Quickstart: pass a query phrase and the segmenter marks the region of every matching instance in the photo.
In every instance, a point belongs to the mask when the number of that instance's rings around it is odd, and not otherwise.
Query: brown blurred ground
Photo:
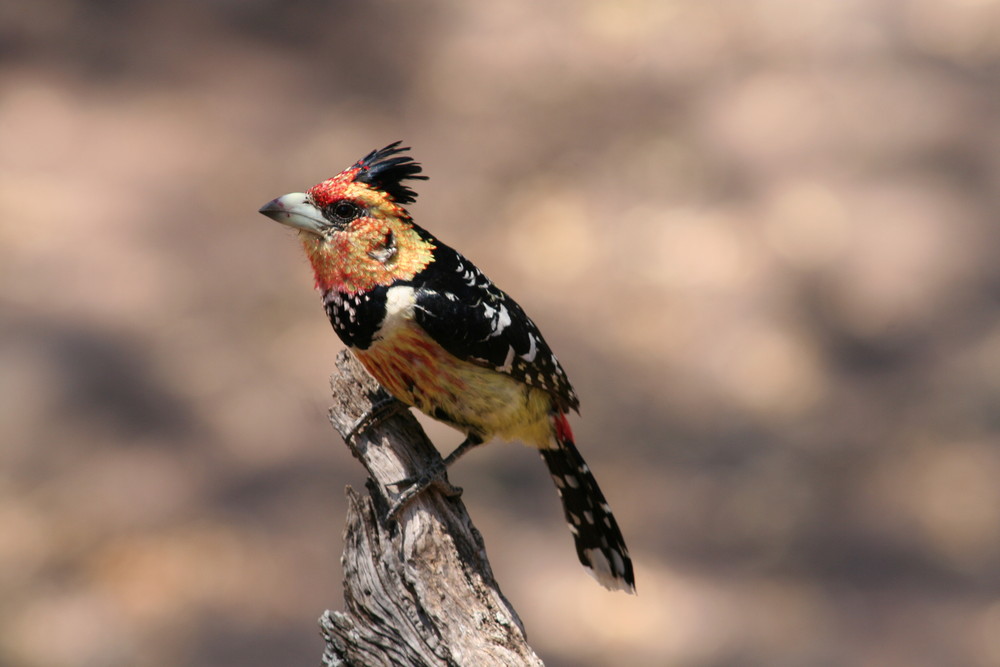
[[[1000,3],[988,0],[903,0],[424,3],[230,2],[175,3],[53,0],[0,5],[0,662],[19,667],[317,664],[321,648],[314,621],[323,608],[338,608],[344,484],[362,485],[360,471],[324,420],[328,376],[339,345],[324,318],[293,235],[255,213],[267,199],[326,178],[373,148],[404,138],[431,176],[413,210],[417,220],[470,256],[536,316],[584,400],[576,434],[618,515],[636,560],[639,597],[606,594],[579,569],[547,476],[534,453],[500,444],[472,455],[451,473],[486,538],[497,576],[525,622],[534,646],[550,665],[1000,665],[1000,58]],[[447,450],[459,436],[435,425],[431,435]]]

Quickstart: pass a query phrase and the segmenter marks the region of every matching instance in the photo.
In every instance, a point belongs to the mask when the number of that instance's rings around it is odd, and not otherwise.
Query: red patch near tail
[[[555,429],[555,433],[556,437],[559,442],[574,442],[574,437],[566,416],[565,413],[560,412],[553,415],[553,422]]]

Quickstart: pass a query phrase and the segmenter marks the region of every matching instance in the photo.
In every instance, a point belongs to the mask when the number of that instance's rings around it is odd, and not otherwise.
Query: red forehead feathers
[[[355,180],[356,175],[361,169],[357,167],[353,167],[332,178],[318,184],[309,189],[307,193],[312,199],[318,207],[323,208],[331,203],[344,197],[347,189]]]
[[[408,155],[399,155],[410,149],[400,146],[398,141],[383,148],[371,152],[348,169],[334,177],[315,186],[308,193],[316,204],[322,207],[345,195],[349,184],[358,183],[385,194],[396,204],[412,203],[416,198],[416,192],[403,182],[409,180],[426,180],[427,177],[421,174],[421,166]]]

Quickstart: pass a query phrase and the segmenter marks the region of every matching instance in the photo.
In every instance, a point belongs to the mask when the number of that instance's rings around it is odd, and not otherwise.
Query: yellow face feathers
[[[332,230],[322,237],[308,232],[300,232],[303,244],[314,270],[317,288],[324,290],[335,290],[348,294],[356,294],[380,285],[388,286],[399,280],[410,280],[433,260],[434,245],[421,237],[408,218],[375,215],[356,219],[341,230]]]

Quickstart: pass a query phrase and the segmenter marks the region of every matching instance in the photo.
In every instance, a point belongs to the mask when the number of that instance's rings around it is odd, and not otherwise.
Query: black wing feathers
[[[441,346],[460,359],[507,374],[516,379],[549,392],[556,398],[562,410],[577,409],[579,402],[562,368],[536,326],[515,301],[491,282],[479,269],[451,248],[437,242],[435,260],[415,283],[417,289],[415,319]]]

